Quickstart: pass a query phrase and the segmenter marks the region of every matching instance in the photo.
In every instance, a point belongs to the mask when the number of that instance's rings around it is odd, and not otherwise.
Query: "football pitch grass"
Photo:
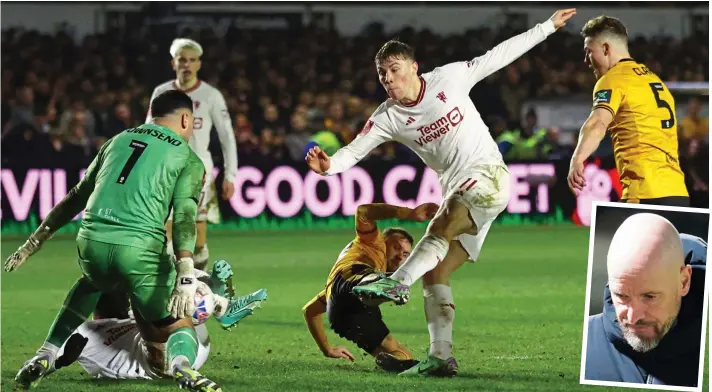
[[[454,350],[461,372],[453,379],[402,378],[377,370],[373,360],[349,342],[340,339],[327,328],[330,344],[346,346],[357,358],[354,363],[322,357],[304,324],[301,307],[320,291],[337,255],[354,234],[347,230],[320,231],[246,232],[211,231],[209,238],[211,261],[223,258],[233,265],[237,293],[242,294],[264,287],[268,289],[269,301],[230,332],[221,330],[214,319],[208,321],[212,344],[210,356],[202,372],[221,384],[224,391],[400,391],[404,390],[473,391],[588,391],[621,389],[579,385],[579,379],[588,251],[588,229],[567,225],[552,226],[495,227],[491,230],[478,263],[466,265],[453,276],[452,283],[457,310],[454,331]],[[73,236],[63,235],[46,243],[43,249],[17,271],[2,276],[2,390],[11,390],[12,379],[23,362],[32,356],[44,339],[48,329],[67,292],[79,274]],[[178,390],[170,380],[152,381],[98,381],[90,379],[77,363],[44,379],[37,391],[162,391]],[[402,307],[382,305],[385,321],[395,336],[421,359],[429,341],[422,303],[422,289],[417,283],[408,304]],[[24,241],[24,237],[2,236],[2,261]],[[707,368],[705,364],[704,392],[708,391]],[[418,229],[412,232],[418,239],[424,230]]]

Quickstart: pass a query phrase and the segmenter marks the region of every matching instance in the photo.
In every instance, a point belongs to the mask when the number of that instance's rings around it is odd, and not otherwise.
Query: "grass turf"
[[[358,357],[354,363],[324,358],[313,342],[302,318],[301,307],[321,289],[336,256],[353,235],[347,230],[300,232],[210,232],[209,243],[212,261],[223,257],[233,265],[237,291],[242,294],[263,287],[268,289],[269,299],[263,307],[230,332],[222,331],[213,319],[208,322],[213,346],[209,360],[202,371],[222,385],[224,391],[300,390],[347,391],[417,390],[540,391],[588,391],[617,389],[579,385],[579,376],[585,293],[588,230],[566,225],[550,227],[496,227],[491,230],[478,263],[465,265],[452,279],[457,308],[454,332],[455,353],[460,365],[460,374],[454,379],[415,379],[395,377],[377,370],[373,361],[353,345],[328,332],[331,345],[344,345]],[[2,390],[9,390],[15,373],[40,345],[68,290],[79,275],[73,237],[66,236],[52,240],[22,268],[11,274],[2,274]],[[161,391],[178,389],[169,381],[100,381],[92,380],[75,364],[42,381],[40,391],[90,391],[100,387],[107,391]],[[383,306],[384,317],[394,335],[420,358],[429,345],[419,286],[415,287],[411,302],[403,307]],[[2,238],[3,261],[25,238]],[[703,391],[708,390],[707,375]]]

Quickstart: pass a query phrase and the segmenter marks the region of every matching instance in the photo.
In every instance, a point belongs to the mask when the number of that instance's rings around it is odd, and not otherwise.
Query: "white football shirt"
[[[96,378],[123,379],[154,379],[163,378],[164,376],[153,371],[148,363],[145,342],[141,337],[135,321],[131,319],[112,319],[89,320],[80,325],[76,332],[89,339],[77,361],[90,376]],[[197,356],[193,368],[198,369],[203,366],[207,359],[210,349],[210,343],[207,328],[202,324],[194,327],[199,341]],[[64,353],[64,345],[58,352],[58,357]]]
[[[420,76],[421,87],[417,100],[411,104],[406,105],[389,98],[372,115],[357,138],[332,156],[330,168],[325,175],[333,175],[348,170],[375,148],[385,142],[394,140],[406,145],[420,157],[426,165],[437,173],[444,190],[459,172],[479,164],[503,164],[503,159],[496,144],[469,96],[469,92],[476,83],[509,64],[545,39],[556,30],[552,21],[548,20],[523,33],[503,42],[483,55],[468,61],[450,63]]]
[[[214,125],[217,132],[223,153],[225,177],[228,181],[234,183],[237,172],[237,148],[230,117],[224,97],[218,89],[202,81],[198,80],[197,84],[189,90],[184,91],[194,102],[194,133],[190,140],[189,144],[204,163],[207,172],[211,173],[214,166],[211,155],[209,151],[210,133]],[[155,88],[151,97],[151,101],[160,94],[166,91],[178,89],[174,81],[170,81],[160,85]],[[152,118],[150,107],[145,123],[150,123]]]

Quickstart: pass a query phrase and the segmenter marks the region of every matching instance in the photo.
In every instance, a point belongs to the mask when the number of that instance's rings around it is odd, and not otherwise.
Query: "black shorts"
[[[382,342],[390,332],[383,321],[379,306],[366,306],[355,296],[351,293],[351,289],[355,286],[367,275],[374,271],[366,266],[355,265],[352,269],[352,274],[348,279],[338,276],[334,279],[330,295],[327,301],[327,316],[332,330],[343,338],[349,340],[368,353],[372,353],[380,346]]]
[[[650,199],[640,199],[638,204],[670,206],[687,207],[691,206],[689,197],[683,196],[669,196],[671,197],[666,197]],[[627,202],[627,200],[623,200],[621,201]]]

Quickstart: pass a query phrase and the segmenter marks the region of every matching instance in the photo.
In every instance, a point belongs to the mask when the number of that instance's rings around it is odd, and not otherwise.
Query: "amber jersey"
[[[332,287],[336,279],[348,280],[363,278],[363,268],[358,268],[363,266],[370,267],[367,271],[372,272],[370,270],[382,272],[387,272],[387,267],[386,248],[385,239],[380,229],[375,229],[369,233],[365,233],[358,231],[358,221],[357,224],[357,236],[342,250],[330,272],[326,285],[326,298],[330,296]]]
[[[639,200],[674,196],[688,196],[683,175],[678,158],[678,123],[675,113],[675,102],[672,95],[659,77],[642,64],[638,63],[631,59],[623,59],[599,79],[595,86],[593,94],[593,108],[602,108],[611,112],[614,118],[609,127],[613,143],[614,155],[623,190],[622,199],[635,203]]]

